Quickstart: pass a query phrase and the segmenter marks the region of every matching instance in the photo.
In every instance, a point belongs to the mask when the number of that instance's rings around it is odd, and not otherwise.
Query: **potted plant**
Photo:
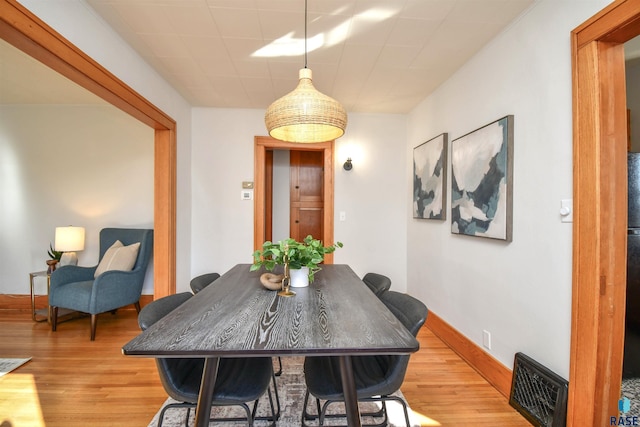
[[[63,253],[62,251],[55,251],[50,242],[50,247],[48,252],[47,252],[50,258],[50,259],[46,261],[46,262],[48,266],[48,273],[52,273],[56,269],[56,265],[60,260]]]
[[[342,242],[338,242],[333,245],[324,246],[320,240],[315,239],[309,234],[301,243],[294,239],[290,238],[277,242],[265,241],[261,250],[256,250],[253,254],[254,262],[249,270],[253,271],[257,270],[264,266],[268,271],[272,271],[276,265],[283,265],[288,261],[291,278],[291,286],[306,286],[304,285],[294,284],[294,274],[301,274],[296,271],[302,271],[304,276],[307,280],[306,284],[313,282],[315,273],[322,269],[318,265],[323,262],[325,254],[333,253],[336,249],[343,246]]]

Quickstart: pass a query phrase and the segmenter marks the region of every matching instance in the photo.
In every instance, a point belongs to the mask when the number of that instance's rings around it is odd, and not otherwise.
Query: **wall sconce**
[[[77,265],[78,260],[75,251],[80,251],[84,249],[85,231],[84,227],[77,227],[70,226],[66,227],[56,227],[55,232],[55,250],[63,252],[60,262],[60,266],[69,265]]]
[[[353,166],[352,164],[352,160],[349,156],[343,165],[343,169],[346,171],[348,171],[352,170]]]

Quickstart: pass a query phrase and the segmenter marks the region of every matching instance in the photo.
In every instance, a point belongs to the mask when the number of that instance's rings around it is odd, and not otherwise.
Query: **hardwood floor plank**
[[[139,333],[135,310],[119,310],[116,315],[106,314],[99,316],[96,341],[89,341],[89,317],[79,318],[58,324],[58,332],[51,332],[49,324],[32,322],[30,310],[0,310],[0,357],[32,357],[31,361],[12,372],[0,378],[0,425],[18,427],[99,427],[146,426],[167,397],[158,377],[155,362],[151,359],[122,356],[121,346]],[[423,327],[418,336],[421,346],[420,351],[412,356],[402,389],[412,409],[422,415],[424,426],[451,426],[470,425],[482,427],[526,427],[531,425],[511,407],[506,399],[429,330]]]

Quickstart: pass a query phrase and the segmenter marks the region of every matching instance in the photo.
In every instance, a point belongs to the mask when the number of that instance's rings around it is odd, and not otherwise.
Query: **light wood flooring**
[[[89,341],[89,318],[75,319],[58,325],[58,331],[53,333],[46,322],[36,323],[31,320],[30,312],[25,310],[0,310],[0,357],[32,357],[31,361],[14,371],[0,378],[0,427],[29,427],[146,426],[166,398],[152,359],[126,357],[121,354],[121,346],[139,333],[135,310],[119,310],[116,315],[104,314],[99,316],[96,341]],[[402,390],[413,410],[421,415],[423,426],[479,426],[526,427],[531,425],[508,404],[507,400],[425,327],[418,334],[421,350],[412,357]]]

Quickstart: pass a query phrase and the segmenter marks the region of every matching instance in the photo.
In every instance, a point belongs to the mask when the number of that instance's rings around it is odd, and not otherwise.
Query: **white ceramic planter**
[[[289,269],[291,287],[305,287],[309,286],[309,271],[308,267],[303,267],[300,269]]]

